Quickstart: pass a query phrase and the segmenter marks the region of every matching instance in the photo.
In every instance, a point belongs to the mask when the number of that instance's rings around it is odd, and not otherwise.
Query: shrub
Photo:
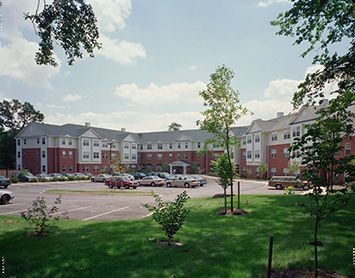
[[[20,215],[31,225],[33,230],[33,234],[38,236],[45,235],[49,232],[51,226],[55,225],[55,224],[59,219],[63,218],[67,219],[68,215],[66,211],[58,215],[58,206],[61,202],[61,196],[58,196],[54,202],[54,203],[50,209],[47,205],[45,199],[43,195],[39,195],[33,202],[31,207]]]
[[[189,211],[188,209],[184,208],[184,203],[190,198],[185,190],[182,193],[177,196],[174,202],[164,202],[158,194],[154,193],[154,197],[156,205],[144,204],[143,206],[153,213],[153,219],[159,224],[161,228],[164,232],[169,244],[170,244],[175,234],[179,231],[182,226]]]

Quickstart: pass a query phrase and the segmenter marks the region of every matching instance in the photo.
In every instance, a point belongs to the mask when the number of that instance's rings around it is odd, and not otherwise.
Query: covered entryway
[[[169,164],[170,170],[170,174],[184,174],[184,176],[187,172],[187,167],[191,166],[190,165],[189,163],[182,161],[176,161]]]

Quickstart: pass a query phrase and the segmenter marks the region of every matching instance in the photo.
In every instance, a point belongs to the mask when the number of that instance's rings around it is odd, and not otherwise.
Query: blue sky
[[[243,116],[235,125],[247,125],[256,118],[269,119],[276,117],[277,112],[291,113],[292,109],[290,102],[294,91],[307,72],[313,68],[310,58],[300,58],[303,48],[292,46],[293,39],[274,35],[278,29],[269,24],[279,13],[291,7],[287,0],[155,0],[89,0],[97,16],[103,49],[96,52],[95,58],[86,58],[76,61],[73,66],[68,66],[61,50],[57,51],[59,64],[57,68],[35,65],[34,58],[38,40],[30,23],[22,18],[25,11],[35,11],[37,0],[3,0],[3,6],[0,10],[1,21],[0,42],[0,100],[16,98],[23,102],[28,101],[44,114],[46,123],[57,124],[71,123],[82,124],[89,122],[94,126],[116,129],[124,128],[133,132],[158,131],[166,130],[171,122],[181,123],[183,129],[194,129],[203,109],[202,100],[198,93],[205,88],[210,76],[218,66],[224,64],[234,71],[233,88],[239,91],[241,104],[253,112],[252,116]]]

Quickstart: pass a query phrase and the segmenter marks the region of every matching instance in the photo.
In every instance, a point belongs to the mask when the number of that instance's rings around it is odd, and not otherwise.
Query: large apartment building
[[[206,140],[212,138],[212,134],[202,130],[185,130],[139,133],[134,133],[124,130],[115,130],[93,127],[88,123],[81,125],[68,124],[60,125],[55,125],[36,123],[30,123],[17,135],[17,169],[28,169],[34,173],[73,172],[89,172],[93,174],[109,171],[111,165],[118,159],[130,169],[144,169],[148,171],[164,170],[173,173],[189,173],[194,172],[207,173],[211,172],[211,162],[220,154],[226,151],[222,147],[211,144],[204,146]],[[233,149],[231,155],[241,175],[253,178],[260,177],[260,165],[266,165],[267,169],[264,178],[276,175],[289,175],[289,156],[288,149],[294,140],[305,132],[306,127],[316,119],[316,107],[303,107],[296,113],[285,115],[281,112],[277,114],[276,118],[268,120],[257,119],[246,127],[232,127],[232,135],[240,138],[241,145]],[[344,155],[355,154],[355,138],[344,139]],[[208,151],[201,152],[202,148]]]

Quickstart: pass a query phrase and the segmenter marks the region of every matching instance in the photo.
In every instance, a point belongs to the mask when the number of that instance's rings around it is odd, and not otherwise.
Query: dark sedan
[[[11,181],[5,177],[4,176],[0,176],[0,186],[1,186],[5,188],[7,188],[11,183]]]

